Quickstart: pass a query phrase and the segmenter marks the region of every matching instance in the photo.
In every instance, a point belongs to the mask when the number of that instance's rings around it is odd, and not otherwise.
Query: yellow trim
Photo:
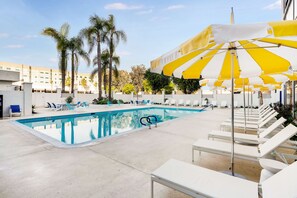
[[[199,60],[194,63],[183,72],[183,78],[186,79],[195,79],[200,78],[201,73],[202,71],[207,65],[215,55],[220,49],[223,45],[222,43],[221,45],[219,45],[212,50],[207,53],[203,58]]]
[[[247,52],[254,60],[259,66],[263,72],[263,74],[279,73],[283,72],[288,71],[290,66],[290,62],[283,58],[273,53],[254,44],[247,41],[239,41],[240,44],[245,47]],[[255,48],[257,49],[252,49]]]
[[[287,40],[282,39],[270,38],[265,38],[257,40],[262,42],[269,43],[270,43],[278,45],[280,45],[293,48],[297,48],[297,41]]]
[[[160,57],[152,61],[151,62],[151,69],[153,69],[157,68],[160,64],[161,57]]]
[[[297,21],[293,20],[287,20],[287,21],[269,22],[268,24],[272,27],[273,33],[275,37],[290,36],[297,36]]]
[[[173,72],[179,67],[181,66],[188,61],[194,58],[215,45],[214,43],[209,45],[205,48],[200,50],[197,50],[179,58],[167,64],[163,67],[163,74],[168,76],[172,76]]]
[[[220,80],[224,80],[231,79],[231,51],[227,51],[226,54],[224,61],[221,68],[220,74],[218,79]],[[237,56],[234,56],[234,78],[239,78],[240,74],[240,69],[238,61]]]
[[[212,35],[212,30],[211,26],[209,26],[200,33],[194,37],[188,40],[182,44],[181,43],[180,50],[181,54],[184,55],[193,51],[199,49],[203,48],[209,45]]]

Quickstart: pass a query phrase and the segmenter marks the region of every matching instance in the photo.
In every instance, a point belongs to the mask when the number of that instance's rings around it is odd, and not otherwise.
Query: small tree
[[[123,93],[128,94],[132,94],[130,93],[134,92],[135,88],[134,85],[129,83],[130,84],[126,84],[123,88]]]
[[[145,93],[151,93],[152,92],[152,88],[150,84],[147,79],[144,79],[143,82],[143,89]]]
[[[144,75],[146,70],[144,65],[139,65],[137,66],[133,66],[132,68],[132,72],[130,72],[131,79],[136,91],[137,97],[137,101],[138,99],[138,94],[141,89],[142,91],[143,85],[142,83],[144,79]]]
[[[153,73],[152,74],[148,68],[145,73],[145,77],[150,85],[152,89],[153,94],[155,94],[159,92],[167,86],[169,85],[170,81],[170,77],[165,76],[161,74]]]
[[[196,91],[200,88],[200,84],[199,83],[200,79],[189,79],[177,78],[173,77],[173,83],[177,85],[179,90],[180,90],[185,94],[191,94]]]
[[[84,78],[81,80],[81,84],[82,86],[85,90],[86,91],[88,87],[86,78]]]
[[[174,86],[173,82],[170,82],[169,85],[168,85],[164,87],[165,93],[166,94],[172,94],[172,93],[174,90]]]
[[[69,75],[66,79],[65,86],[70,87],[71,85],[71,77]]]

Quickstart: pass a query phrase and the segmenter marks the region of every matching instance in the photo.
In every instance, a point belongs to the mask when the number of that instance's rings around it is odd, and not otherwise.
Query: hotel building
[[[61,88],[61,74],[60,70],[43,67],[36,67],[23,64],[19,64],[6,62],[0,62],[0,70],[9,71],[15,71],[20,73],[20,81],[14,84],[19,86],[23,82],[31,82],[34,90],[44,91],[45,90],[50,91],[54,91],[58,88]],[[93,81],[90,79],[90,74],[86,73],[77,73],[75,81],[75,86],[77,90],[81,92],[90,91],[94,93],[97,90],[95,86],[97,82],[95,77]],[[81,85],[82,79],[85,79],[87,83],[86,86]],[[71,75],[68,70],[66,77],[67,80]],[[71,88],[66,85],[65,90],[67,91]]]

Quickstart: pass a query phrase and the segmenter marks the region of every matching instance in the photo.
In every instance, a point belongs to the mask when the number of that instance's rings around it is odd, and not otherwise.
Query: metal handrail
[[[151,125],[154,124],[155,124],[155,127],[157,127],[157,122],[158,120],[156,116],[152,115],[145,117],[141,117],[140,119],[140,123],[144,126],[148,126],[149,128],[150,129],[151,129]],[[150,117],[155,119],[155,122],[153,123],[150,118]],[[145,123],[144,124],[143,119],[145,119],[147,123]]]

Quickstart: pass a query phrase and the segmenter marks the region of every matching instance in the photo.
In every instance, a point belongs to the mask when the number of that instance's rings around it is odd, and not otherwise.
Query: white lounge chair
[[[226,108],[227,106],[227,102],[226,101],[222,101],[220,107],[221,108]]]
[[[166,100],[164,104],[165,105],[169,105],[169,100]]]
[[[198,100],[194,100],[192,105],[193,107],[198,106],[199,106],[199,104]]]
[[[176,105],[176,101],[177,100],[173,99],[170,101],[170,105]]]
[[[177,106],[184,106],[184,100],[182,99],[180,99]]]
[[[262,123],[255,124],[251,123],[247,123],[246,125],[243,123],[239,123],[235,122],[234,125],[235,128],[245,129],[244,128],[251,130],[259,130],[261,128],[274,118],[275,118],[275,117],[278,113],[276,112],[270,116],[266,119],[261,122]],[[231,127],[231,123],[230,121],[226,121],[220,124],[221,128]]]
[[[273,109],[269,107],[267,108],[266,108],[262,111],[256,113],[254,112],[247,112],[247,108],[246,111],[246,116],[253,117],[257,117],[259,118],[264,116],[271,111],[273,111]],[[235,111],[235,116],[242,116],[243,118],[244,114],[244,111],[237,111],[236,113]]]
[[[263,158],[273,152],[277,153],[275,149],[297,133],[297,127],[290,124],[271,138],[262,144],[260,143],[258,147],[235,144],[234,147],[234,157],[244,159],[257,161],[259,158]],[[212,153],[223,155],[230,155],[231,151],[231,143],[229,142],[214,141],[214,140],[199,139],[199,140],[195,142],[192,146],[192,161],[194,161],[194,150],[200,151],[199,153],[203,152],[207,152]]]
[[[202,107],[207,106],[207,101],[205,100],[203,100],[201,105]]]
[[[254,118],[252,119],[246,118],[246,123],[253,124],[259,124],[267,119],[271,119],[277,115],[279,115],[277,114],[279,113],[274,110],[270,112],[263,117],[258,119]],[[234,122],[239,123],[244,123],[245,121],[243,117],[243,119],[241,118],[235,117]],[[231,121],[230,117],[229,119],[225,120],[225,122],[231,122]]]
[[[212,101],[211,103],[213,107],[217,107],[217,101]]]
[[[254,114],[246,113],[246,116],[244,116],[243,112],[241,115],[241,113],[237,114],[233,114],[235,115],[235,118],[240,119],[244,119],[244,117],[246,117],[248,119],[260,119],[264,117],[268,114],[272,112],[272,113],[276,111],[272,109],[267,109],[267,111],[262,112],[264,113],[258,114]]]
[[[185,104],[185,106],[191,106],[191,100],[187,100]]]
[[[234,136],[235,141],[238,141],[244,143],[252,144],[256,144],[257,145],[266,141],[268,139],[264,138],[266,137],[278,127],[283,124],[286,120],[286,119],[282,117],[280,118],[270,126],[261,132],[257,135],[251,134],[235,133]],[[213,130],[215,131],[211,131],[208,135],[208,138],[216,138],[220,139],[231,140],[231,132],[227,131],[219,131]]]
[[[234,108],[238,108],[238,101],[234,101]]]
[[[258,198],[261,191],[262,191],[262,198],[278,198],[282,197],[291,198],[296,198],[297,192],[297,186],[295,181],[297,176],[297,162],[294,163],[288,166],[276,174],[267,179],[260,184],[255,182],[235,177],[219,172],[191,164],[176,160],[170,159],[151,174],[151,197],[154,198],[154,182],[156,182],[194,197],[211,197],[226,198],[224,197],[233,198]],[[261,189],[258,189],[261,185]]]

